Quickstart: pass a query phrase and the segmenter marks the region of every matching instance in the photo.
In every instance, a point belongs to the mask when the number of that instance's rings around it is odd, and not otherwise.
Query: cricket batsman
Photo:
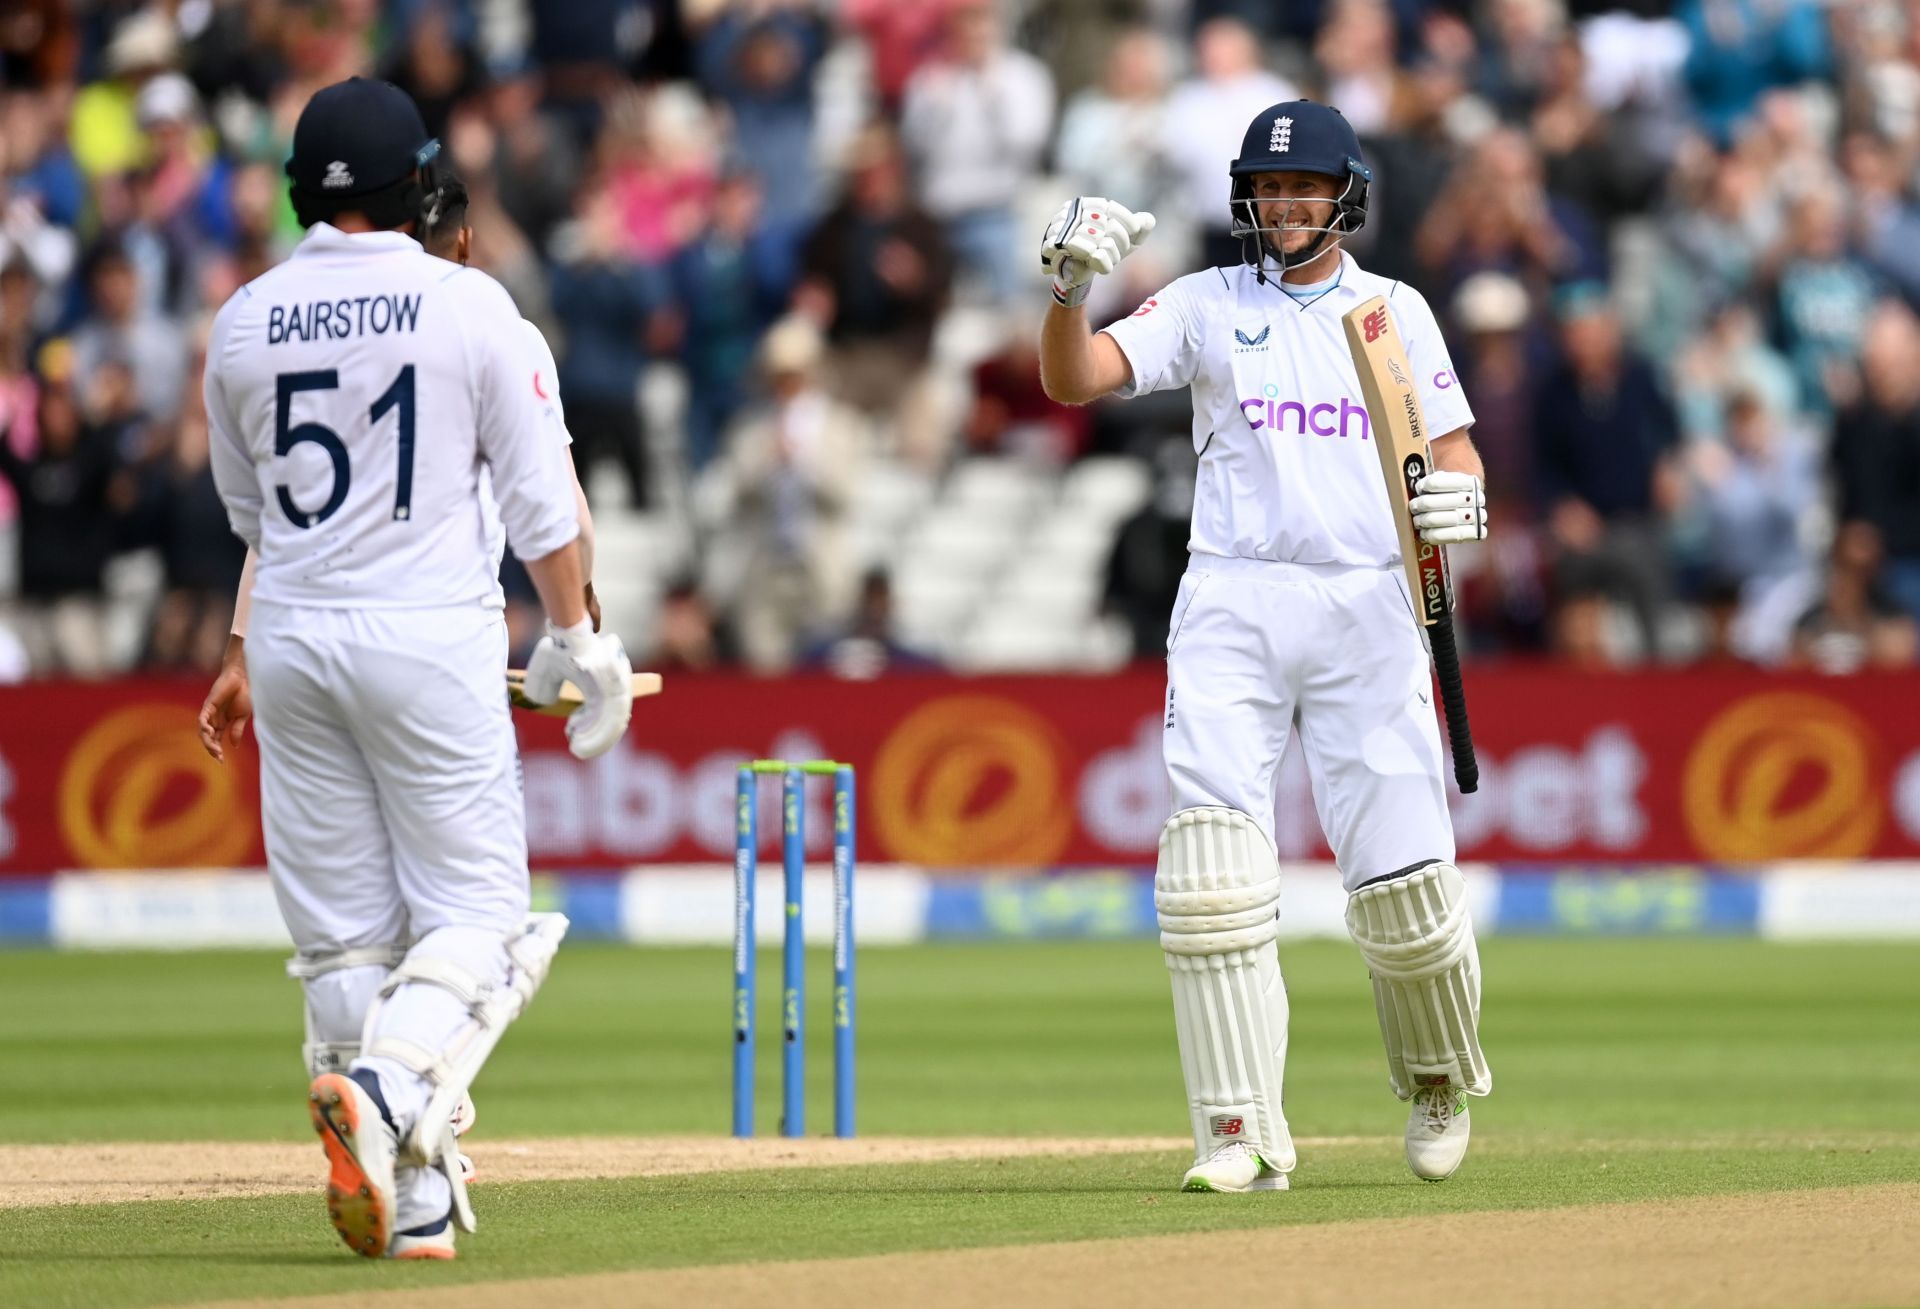
[[[1487,534],[1481,463],[1467,433],[1473,419],[1432,312],[1417,290],[1364,272],[1342,244],[1365,224],[1371,175],[1351,125],[1328,105],[1299,100],[1275,105],[1254,119],[1231,166],[1231,216],[1244,259],[1179,278],[1120,321],[1094,333],[1082,305],[1094,276],[1110,272],[1153,228],[1153,219],[1098,197],[1072,199],[1045,232],[1041,253],[1054,296],[1041,332],[1041,379],[1053,399],[1074,404],[1190,386],[1198,473],[1186,571],[1169,625],[1164,751],[1175,811],[1161,834],[1155,891],[1196,1151],[1186,1190],[1285,1190],[1296,1159],[1282,1105],[1288,1007],[1276,951],[1279,872],[1273,835],[1276,768],[1296,732],[1308,766],[1315,808],[1348,892],[1347,925],[1372,975],[1393,1093],[1412,1103],[1404,1140],[1411,1171],[1429,1181],[1451,1177],[1464,1157],[1471,1129],[1465,1098],[1492,1089],[1478,1034],[1480,967],[1447,806],[1428,655],[1405,583],[1395,525],[1341,315],[1372,296],[1386,295],[1416,374],[1435,466],[1410,503],[1419,537],[1433,544],[1481,540]]]
[[[297,122],[288,170],[295,213],[309,232],[289,260],[239,290],[214,319],[204,382],[215,478],[233,527],[257,557],[244,655],[258,737],[268,866],[306,990],[309,1062],[328,1068],[310,1083],[310,1114],[327,1154],[329,1216],[348,1247],[368,1257],[452,1258],[454,1226],[474,1230],[453,1133],[453,1115],[494,1046],[543,981],[566,925],[559,915],[532,915],[515,740],[501,681],[507,649],[488,520],[491,504],[546,607],[549,631],[528,664],[527,695],[548,702],[571,680],[586,699],[567,724],[571,750],[588,758],[615,745],[631,716],[631,666],[617,639],[597,635],[588,616],[574,484],[564,444],[556,440],[518,311],[487,275],[428,256],[419,243],[440,194],[432,142],[411,99],[390,84],[355,78],[316,92]]]

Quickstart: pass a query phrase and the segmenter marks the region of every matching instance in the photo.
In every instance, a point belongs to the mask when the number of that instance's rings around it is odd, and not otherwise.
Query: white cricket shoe
[[[326,1193],[331,1222],[350,1249],[366,1258],[383,1258],[388,1252],[395,1209],[395,1169],[399,1139],[377,1103],[352,1077],[330,1072],[313,1079],[309,1094],[311,1120],[322,1139],[330,1170]]]
[[[454,1226],[450,1216],[426,1227],[395,1233],[390,1242],[388,1257],[397,1260],[451,1260],[456,1257]]]
[[[1270,1161],[1255,1147],[1243,1141],[1235,1141],[1220,1147],[1206,1160],[1189,1169],[1183,1178],[1182,1189],[1186,1191],[1241,1193],[1256,1191],[1283,1191],[1289,1188],[1287,1172]],[[1290,1147],[1284,1160],[1289,1170],[1293,1164]]]
[[[1429,1182],[1443,1181],[1452,1176],[1463,1160],[1470,1142],[1471,1124],[1465,1095],[1453,1086],[1423,1087],[1414,1094],[1405,1135],[1405,1149],[1410,1168],[1415,1175]]]

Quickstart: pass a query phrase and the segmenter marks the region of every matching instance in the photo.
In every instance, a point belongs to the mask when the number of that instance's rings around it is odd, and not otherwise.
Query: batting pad
[[[1423,1087],[1450,1085],[1479,1096],[1492,1090],[1492,1077],[1478,1039],[1480,986],[1477,950],[1461,873],[1452,863],[1434,863],[1404,877],[1365,886],[1350,897],[1346,915],[1349,930],[1369,968],[1394,1092],[1403,1101]]]
[[[1174,814],[1161,833],[1154,895],[1163,949],[1171,977],[1179,1051],[1188,1095],[1198,1163],[1223,1145],[1245,1140],[1277,1171],[1290,1171],[1295,1161],[1280,1102],[1288,1010],[1276,952],[1279,870],[1272,844],[1246,814],[1227,808],[1193,808]]]
[[[544,981],[570,921],[560,913],[530,914],[523,928],[503,941],[507,971],[500,981],[479,974],[462,961],[435,952],[434,933],[422,938],[390,974],[375,1005],[368,1013],[362,1040],[367,1056],[393,1060],[425,1080],[431,1087],[430,1097],[401,1142],[401,1161],[442,1169],[452,1189],[455,1224],[465,1231],[476,1230],[460,1167],[452,1117],[465,1099],[469,1087],[509,1025],[525,1010]],[[444,1050],[432,1050],[395,1035],[377,1035],[381,1006],[408,985],[432,986],[451,993],[467,1010],[467,1021]]]

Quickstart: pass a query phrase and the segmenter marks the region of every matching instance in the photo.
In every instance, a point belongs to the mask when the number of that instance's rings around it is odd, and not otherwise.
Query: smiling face
[[[1290,258],[1304,251],[1321,238],[1317,229],[1332,227],[1337,210],[1336,202],[1344,188],[1343,180],[1323,174],[1300,171],[1282,171],[1255,174],[1251,180],[1258,227],[1287,229],[1283,235],[1267,238],[1279,243],[1281,251]]]

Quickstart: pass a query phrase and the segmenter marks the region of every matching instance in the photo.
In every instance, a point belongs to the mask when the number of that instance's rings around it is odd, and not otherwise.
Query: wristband
[[[1057,279],[1052,282],[1051,291],[1056,304],[1066,308],[1079,307],[1086,299],[1091,289],[1091,281],[1081,283],[1075,286],[1065,287]]]

